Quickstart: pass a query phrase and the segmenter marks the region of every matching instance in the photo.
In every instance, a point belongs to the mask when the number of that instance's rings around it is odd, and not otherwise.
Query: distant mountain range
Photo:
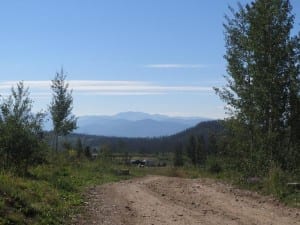
[[[191,135],[198,137],[203,136],[207,150],[209,150],[209,139],[212,137],[218,138],[216,137],[224,131],[222,121],[216,120],[209,121],[201,122],[197,125],[175,134],[168,136],[161,137],[157,138],[144,138],[138,137],[134,138],[122,137],[112,137],[73,133],[67,136],[67,140],[74,145],[75,147],[79,137],[80,138],[84,146],[88,146],[92,149],[98,149],[102,146],[108,146],[112,152],[135,152],[144,153],[167,152],[173,152],[177,147],[181,145],[186,146],[189,141]]]
[[[82,116],[78,118],[78,129],[74,132],[77,133],[95,135],[107,136],[122,137],[158,137],[171,135],[177,133],[193,126],[203,121],[207,121],[212,119],[197,117],[171,117],[163,115],[157,114],[150,114],[139,112],[124,112],[111,116]]]

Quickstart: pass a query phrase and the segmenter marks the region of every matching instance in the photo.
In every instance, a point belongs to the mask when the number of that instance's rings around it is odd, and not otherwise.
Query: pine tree
[[[196,155],[196,160],[197,164],[202,165],[205,163],[207,154],[206,152],[205,141],[203,136],[199,136],[197,140]]]
[[[187,155],[191,161],[193,165],[196,165],[197,163],[197,157],[196,153],[197,149],[197,140],[195,136],[191,135],[189,139],[189,142],[187,148]]]
[[[63,69],[61,69],[61,72],[56,74],[55,78],[52,81],[51,90],[52,88],[53,94],[52,101],[50,105],[50,112],[52,120],[54,133],[55,137],[55,150],[58,151],[58,136],[64,136],[68,134],[78,127],[76,126],[77,120],[74,115],[72,115],[73,104],[72,91],[68,91],[69,85],[65,82],[66,76],[64,73]]]
[[[216,154],[218,153],[217,138],[215,134],[210,134],[208,138],[208,145],[207,149],[209,154]]]
[[[187,155],[191,161],[191,162],[194,166],[204,164],[206,160],[206,150],[204,138],[203,136],[198,137],[198,138],[193,135],[191,135],[189,141],[187,148]]]
[[[183,149],[182,151],[183,147],[182,144],[178,144],[175,149],[173,162],[175,167],[180,167],[184,165],[183,154]]]

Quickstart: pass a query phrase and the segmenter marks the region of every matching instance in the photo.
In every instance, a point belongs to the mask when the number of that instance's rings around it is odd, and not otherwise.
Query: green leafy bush
[[[266,178],[265,184],[265,188],[267,192],[272,194],[277,197],[282,198],[286,196],[288,191],[286,186],[287,180],[287,175],[283,172],[281,168],[275,165],[272,165],[269,171],[269,173],[267,177]]]

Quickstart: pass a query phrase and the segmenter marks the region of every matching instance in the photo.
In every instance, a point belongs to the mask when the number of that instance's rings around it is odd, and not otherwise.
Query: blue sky
[[[18,81],[22,80],[30,87],[31,95],[35,102],[35,110],[46,109],[51,99],[50,81],[62,65],[67,73],[69,82],[73,90],[74,102],[74,114],[79,115],[109,115],[124,111],[139,111],[171,115],[192,116],[200,116],[214,118],[224,118],[224,105],[212,90],[212,86],[221,86],[225,83],[222,75],[226,74],[225,63],[223,56],[225,51],[223,29],[224,15],[228,12],[227,5],[236,6],[237,1],[227,0],[100,0],[28,0],[24,1],[13,0],[0,2],[0,94],[5,95],[10,87]],[[299,30],[300,0],[291,0],[296,16],[296,29]],[[250,2],[243,0],[242,3]]]

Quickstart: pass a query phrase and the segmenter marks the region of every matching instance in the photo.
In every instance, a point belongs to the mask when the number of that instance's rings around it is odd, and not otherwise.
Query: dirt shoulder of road
[[[289,208],[270,197],[262,196],[256,193],[249,191],[237,189],[227,184],[210,179],[191,179],[175,178],[156,176],[146,176],[148,177],[134,179],[90,188],[86,194],[86,200],[82,215],[73,218],[73,225],[103,224],[101,225],[132,225],[136,224],[143,225],[160,225],[164,224],[171,225],[195,224],[212,225],[263,225],[300,225],[300,210],[295,208]]]

